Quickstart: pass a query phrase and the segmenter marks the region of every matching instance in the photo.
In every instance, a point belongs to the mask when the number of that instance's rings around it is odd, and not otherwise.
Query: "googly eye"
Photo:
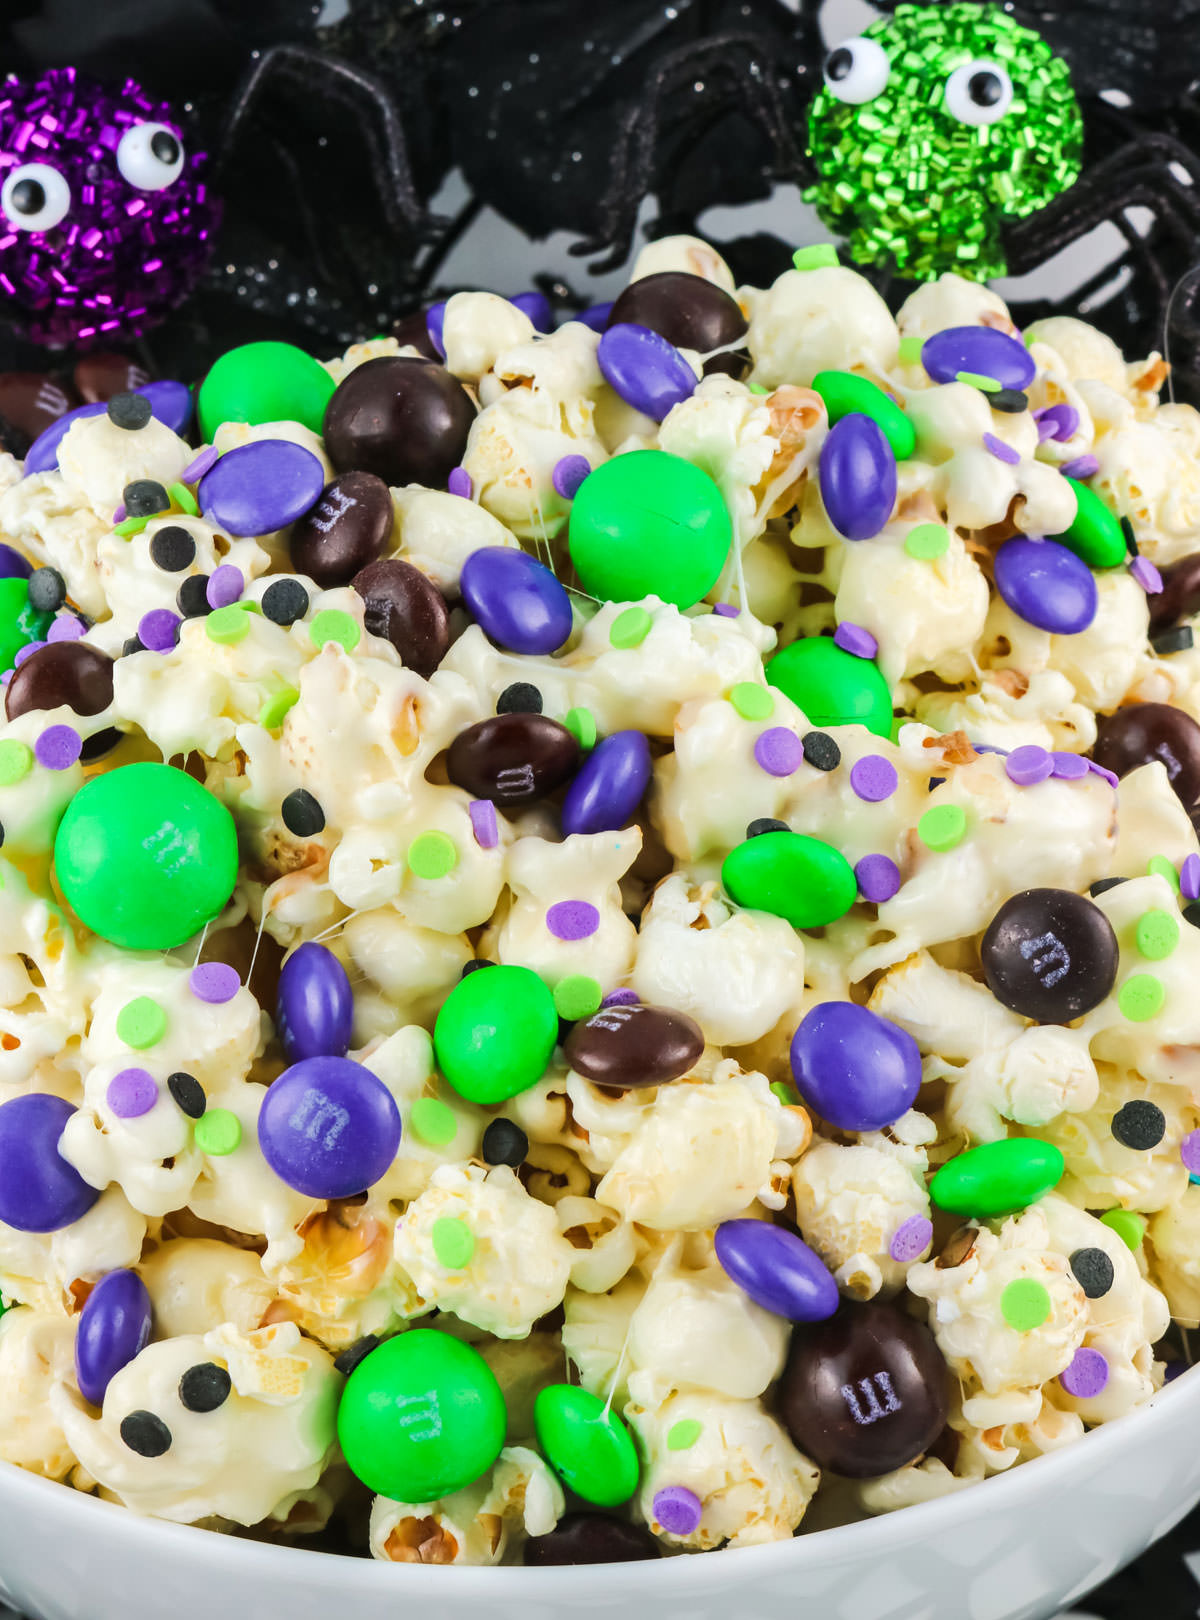
[[[126,181],[138,190],[155,191],[168,187],[180,176],[185,158],[184,148],[176,135],[162,123],[141,123],[130,127],[121,138],[116,155],[118,169]]]
[[[1013,85],[1007,72],[1001,64],[985,59],[979,59],[967,63],[957,69],[947,81],[945,92],[945,107],[952,117],[965,124],[979,126],[995,123],[1007,114],[1013,98]]]
[[[847,104],[859,105],[875,99],[887,85],[891,63],[879,42],[864,36],[859,36],[845,41],[834,49],[825,61],[824,83],[835,98]]]
[[[68,183],[59,171],[47,164],[36,162],[18,166],[8,174],[0,191],[0,207],[10,224],[20,230],[42,232],[50,230],[59,224],[69,211],[72,199]]]

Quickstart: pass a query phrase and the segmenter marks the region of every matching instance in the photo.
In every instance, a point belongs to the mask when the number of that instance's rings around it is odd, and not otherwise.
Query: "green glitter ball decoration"
[[[851,64],[836,49],[827,62],[826,82],[809,111],[809,152],[820,179],[804,193],[828,226],[844,236],[856,262],[885,264],[904,277],[929,280],[951,270],[980,281],[1007,273],[1000,234],[1005,219],[1024,217],[1041,209],[1079,178],[1084,128],[1066,65],[1041,37],[999,9],[969,2],[932,6],[901,5],[848,44]],[[971,90],[976,74],[991,75]]]

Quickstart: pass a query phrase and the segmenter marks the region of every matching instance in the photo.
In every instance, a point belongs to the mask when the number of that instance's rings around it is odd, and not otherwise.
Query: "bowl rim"
[[[431,1599],[451,1579],[455,1600],[486,1597],[497,1581],[503,1583],[505,1600],[552,1596],[546,1581],[553,1571],[587,1568],[619,1597],[625,1587],[652,1594],[656,1584],[692,1591],[698,1582],[802,1576],[806,1566],[819,1564],[822,1550],[840,1555],[851,1549],[860,1560],[884,1553],[898,1541],[910,1542],[926,1532],[945,1533],[986,1505],[998,1514],[1012,1497],[1040,1485],[1051,1491],[1074,1471],[1091,1472],[1109,1462],[1135,1430],[1150,1445],[1156,1431],[1185,1419],[1180,1389],[1200,1415],[1200,1365],[1186,1370],[1139,1407],[1091,1431],[1079,1441],[944,1496],[861,1521],[750,1548],[720,1551],[720,1570],[712,1569],[713,1554],[586,1566],[429,1566],[336,1555],[318,1549],[262,1542],[143,1515],[5,1462],[0,1463],[0,1499],[13,1493],[39,1495],[67,1516],[85,1515],[75,1528],[85,1534],[87,1517],[95,1517],[95,1531],[128,1544],[128,1551],[148,1539],[184,1558],[214,1559],[213,1537],[219,1537],[226,1573],[235,1575],[244,1570],[277,1582],[317,1579],[322,1586],[390,1588],[397,1594]],[[982,1487],[989,1492],[985,1503],[976,1495]]]

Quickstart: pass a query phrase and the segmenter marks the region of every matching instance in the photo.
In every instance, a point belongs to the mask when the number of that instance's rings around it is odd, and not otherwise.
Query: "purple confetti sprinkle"
[[[896,863],[888,856],[881,854],[870,854],[861,858],[853,868],[860,893],[866,901],[881,903],[891,899],[898,891],[901,885],[900,871]]]
[[[1063,464],[1060,468],[1061,474],[1080,480],[1088,479],[1099,470],[1099,462],[1096,456],[1088,453]]]
[[[1193,853],[1185,857],[1180,869],[1180,890],[1183,897],[1189,900],[1200,898],[1200,855]]]
[[[34,746],[34,753],[39,763],[49,770],[66,770],[78,761],[82,748],[82,738],[76,729],[68,725],[61,724],[48,727],[37,739]]]
[[[146,1070],[136,1067],[120,1070],[110,1081],[106,1090],[106,1101],[111,1112],[119,1118],[134,1118],[142,1116],[152,1109],[158,1097],[158,1084]]]
[[[879,802],[888,798],[895,792],[898,785],[898,777],[895,767],[884,756],[873,754],[859,759],[851,768],[849,775],[851,788],[860,799],[869,802]]]
[[[1037,414],[1040,439],[1048,437],[1060,442],[1067,442],[1078,430],[1080,419],[1078,409],[1064,402],[1047,407]],[[1048,434],[1042,430],[1048,425],[1050,430]]]
[[[579,900],[566,900],[554,904],[546,911],[546,923],[550,932],[561,940],[572,942],[588,938],[598,930],[600,919],[599,911],[593,904]]]
[[[803,759],[803,746],[796,734],[784,727],[773,727],[760,734],[754,745],[754,757],[759,766],[771,776],[784,777],[796,772]]]
[[[977,753],[993,754],[1003,758],[1008,758],[1012,751],[998,746],[980,742],[973,742],[972,745]]]
[[[732,604],[728,603],[716,603],[713,608],[713,613],[718,616],[733,618],[739,617],[740,609]]]
[[[14,671],[10,669],[0,674],[0,686],[7,687],[11,681]]]
[[[1018,465],[1021,458],[1018,451],[990,432],[985,432],[982,437],[984,447],[995,457],[1003,462],[1012,465]]]
[[[1090,772],[1099,776],[1115,791],[1119,785],[1119,779],[1115,773],[1092,760],[1088,760],[1087,764]]]
[[[577,493],[579,488],[592,470],[587,458],[580,454],[570,454],[560,458],[555,464],[552,474],[552,486],[563,499],[573,499]]]
[[[1033,413],[1037,424],[1039,443],[1055,438],[1056,434],[1056,425],[1053,420],[1045,420],[1043,411]]]
[[[211,1004],[223,1004],[231,1000],[237,993],[241,986],[240,976],[232,966],[216,961],[199,964],[193,968],[189,976],[189,986],[192,992],[199,1000]]]
[[[907,1263],[915,1260],[930,1247],[933,1237],[932,1221],[925,1216],[915,1215],[905,1220],[892,1236],[889,1248],[890,1257],[899,1263]]]
[[[27,659],[47,644],[45,640],[34,640],[17,649],[14,658],[14,666],[19,667]]]
[[[1009,779],[1019,786],[1035,785],[1049,778],[1054,772],[1054,759],[1048,751],[1037,745],[1028,744],[1017,747],[1005,760],[1005,769]]]
[[[653,1498],[653,1516],[667,1533],[677,1536],[688,1536],[694,1532],[701,1522],[703,1507],[699,1497],[685,1486],[669,1486],[658,1491]]]
[[[447,301],[443,300],[431,305],[426,314],[426,328],[431,343],[441,359],[445,359],[446,352],[444,342],[444,321]]]
[[[469,500],[473,497],[473,482],[465,467],[460,465],[453,468],[448,477],[447,488],[450,494]]]
[[[1109,1364],[1102,1352],[1086,1347],[1080,1347],[1076,1352],[1070,1364],[1060,1375],[1060,1384],[1069,1395],[1079,1399],[1088,1399],[1099,1395],[1107,1385],[1109,1378]]]
[[[1161,574],[1155,565],[1145,555],[1139,555],[1132,560],[1128,569],[1132,576],[1148,595],[1156,595],[1162,593],[1163,583]]]
[[[468,807],[468,811],[476,842],[480,847],[489,849],[497,847],[499,841],[497,816],[494,804],[488,800],[472,800]]]
[[[1183,1163],[1190,1174],[1200,1176],[1200,1130],[1193,1130],[1182,1139],[1180,1146],[1180,1155]]]
[[[1066,751],[1053,751],[1050,756],[1053,763],[1053,777],[1069,781],[1080,780],[1088,774],[1088,762],[1080,755]]]
[[[181,621],[179,616],[167,608],[150,610],[138,621],[137,634],[145,648],[161,653],[170,652],[175,646]]]
[[[127,513],[124,503],[121,503],[115,510],[112,517],[112,524],[114,527],[125,520]]]
[[[620,987],[603,996],[601,1007],[619,1005],[635,1005],[640,1004],[640,997],[636,991],[629,987]]]
[[[219,452],[215,446],[209,446],[202,451],[188,464],[180,475],[180,482],[187,484],[199,482],[216,462],[219,456]]]
[[[54,620],[48,630],[47,639],[50,643],[64,642],[77,640],[85,634],[85,626],[76,615],[69,612],[62,612]]]
[[[208,580],[206,587],[206,600],[210,608],[217,609],[235,604],[242,596],[245,586],[245,580],[242,571],[234,565],[226,563],[218,566]]]
[[[877,639],[863,627],[847,621],[838,625],[833,637],[835,644],[852,655],[866,659],[874,658],[878,650]]]

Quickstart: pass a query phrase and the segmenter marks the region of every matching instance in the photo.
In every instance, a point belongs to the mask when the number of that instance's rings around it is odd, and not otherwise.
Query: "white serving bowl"
[[[147,1519],[0,1463],[0,1589],[16,1607],[39,1620],[482,1620],[562,1620],[566,1614],[597,1620],[828,1620],[1041,1620],[1107,1577],[1176,1523],[1200,1496],[1200,1374],[1189,1370],[1135,1413],[1111,1423],[1082,1442],[944,1499],[866,1522],[760,1548],[631,1564],[551,1569],[481,1569],[393,1565],[257,1543]]]

